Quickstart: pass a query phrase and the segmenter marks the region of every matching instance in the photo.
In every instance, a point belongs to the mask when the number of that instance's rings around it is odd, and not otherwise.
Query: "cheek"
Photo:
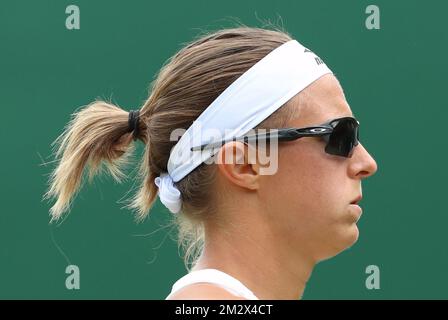
[[[310,140],[297,144],[292,144],[279,150],[278,159],[278,170],[275,175],[265,177],[265,182],[259,190],[263,205],[270,217],[269,224],[272,232],[284,241],[284,245],[290,247],[292,251],[301,251],[319,261],[332,257],[357,242],[359,232],[355,223],[354,213],[350,211],[348,202],[353,195],[353,183],[348,175],[346,159],[326,154],[323,149],[325,144]]]
[[[323,146],[316,143],[314,144],[304,144],[296,150],[284,150],[279,153],[278,170],[275,175],[267,177],[266,188],[262,191],[263,197],[266,201],[266,208],[276,217],[275,222],[281,232],[290,233],[292,237],[296,237],[316,240],[322,244],[325,239],[318,240],[324,233],[330,237],[339,238],[339,232],[348,226],[347,222],[349,218],[347,214],[348,206],[347,200],[350,195],[349,180],[344,159],[331,156],[319,149]],[[295,241],[304,239],[289,239]]]
[[[272,184],[278,199],[280,205],[301,214],[308,214],[315,216],[330,214],[340,209],[342,201],[347,198],[345,185],[348,179],[344,162],[330,155],[326,154],[323,150],[323,144],[310,142],[302,144],[299,148],[289,148],[279,153],[279,166],[277,174],[272,177]]]

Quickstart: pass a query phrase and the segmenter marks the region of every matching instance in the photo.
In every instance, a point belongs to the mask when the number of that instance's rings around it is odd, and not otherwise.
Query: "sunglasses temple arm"
[[[316,126],[314,127],[310,127],[298,129],[296,128],[288,128],[276,130],[274,132],[254,134],[252,135],[235,138],[223,141],[220,141],[190,148],[191,151],[195,151],[199,150],[210,149],[223,146],[227,142],[235,141],[250,142],[265,139],[263,140],[277,139],[280,141],[289,141],[304,137],[320,136],[325,134],[329,134],[331,132],[314,132],[310,130],[321,129],[330,130],[333,128],[326,126]]]
[[[193,151],[208,149],[212,149],[218,147],[220,147],[229,142],[235,141],[248,142],[256,141],[260,139],[264,139],[268,140],[272,138],[278,137],[278,134],[274,133],[270,133],[268,134],[265,133],[261,134],[257,134],[230,139],[228,140],[220,141],[213,143],[206,144],[199,146],[191,147],[190,150]]]

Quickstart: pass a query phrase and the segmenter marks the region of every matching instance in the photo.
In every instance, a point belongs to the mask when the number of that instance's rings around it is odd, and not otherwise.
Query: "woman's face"
[[[274,235],[285,240],[284,245],[318,261],[331,257],[355,243],[359,233],[356,223],[360,217],[360,212],[356,206],[349,204],[362,194],[361,180],[374,174],[377,169],[377,164],[361,143],[356,146],[351,159],[324,153],[325,142],[322,138],[306,137],[293,141],[279,144],[278,169],[274,175],[262,176],[259,190],[268,213]],[[320,124],[335,118],[353,115],[338,81],[334,76],[329,74],[322,77],[313,83],[299,94],[298,117],[288,123],[285,127],[303,127]]]

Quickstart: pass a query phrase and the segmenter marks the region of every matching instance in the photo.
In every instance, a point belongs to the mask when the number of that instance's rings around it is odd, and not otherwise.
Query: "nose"
[[[371,176],[376,173],[378,167],[376,162],[374,159],[363,146],[360,142],[355,148],[348,169],[348,175],[354,179],[364,179]]]

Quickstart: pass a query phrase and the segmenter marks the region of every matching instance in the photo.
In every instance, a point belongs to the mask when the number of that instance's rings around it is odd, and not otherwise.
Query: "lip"
[[[361,216],[363,212],[362,208],[357,204],[350,204],[350,207],[353,207],[356,212],[357,210],[357,214],[356,221],[357,223],[361,217]]]
[[[354,207],[362,211],[361,205],[360,207],[358,204],[350,204],[350,206]]]
[[[362,199],[362,195],[359,195],[359,196],[354,199],[354,200],[349,203],[352,205],[358,205],[358,204]]]

